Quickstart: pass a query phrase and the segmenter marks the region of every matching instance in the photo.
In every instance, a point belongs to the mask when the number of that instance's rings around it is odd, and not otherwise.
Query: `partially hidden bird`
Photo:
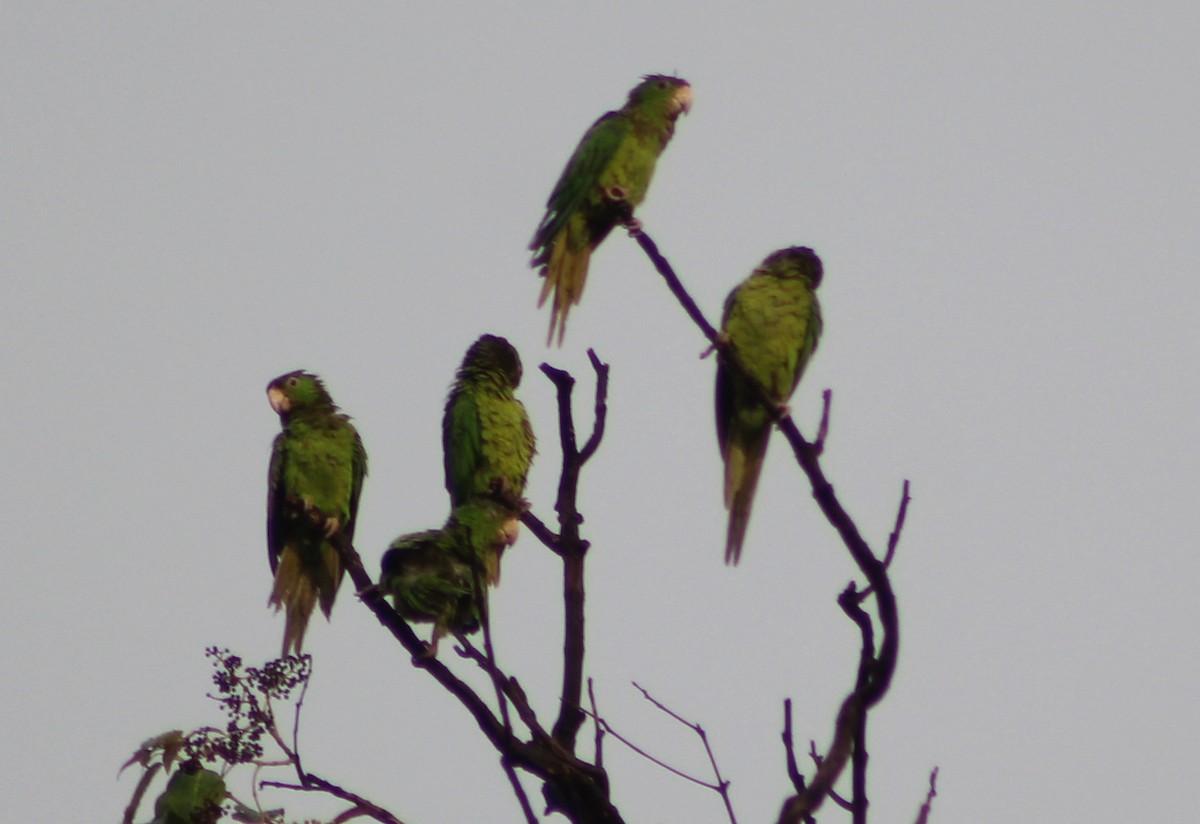
[[[309,619],[317,603],[328,619],[344,573],[336,542],[352,542],[359,499],[367,469],[367,457],[361,440],[349,417],[341,413],[319,377],[301,369],[280,376],[269,383],[266,390],[271,407],[280,416],[282,430],[275,438],[270,462],[267,527],[268,555],[275,581],[268,604],[286,611],[282,654],[300,653]]]
[[[448,529],[434,529],[400,536],[392,542],[381,561],[380,591],[392,597],[396,611],[408,621],[434,623],[428,657],[436,657],[439,639],[448,633],[459,635],[476,631],[480,624],[485,589],[482,583],[482,570],[470,553],[459,546],[456,533]]]
[[[760,401],[753,382],[727,361],[732,356],[776,405],[788,402],[817,346],[822,329],[822,317],[816,290],[824,276],[821,260],[810,248],[795,246],[773,252],[728,295],[724,306],[721,335],[727,350],[718,361],[715,392],[717,437],[725,467],[724,496],[729,515],[725,553],[726,564],[737,564],[740,557],[756,488],[774,419]]]
[[[693,96],[690,84],[681,78],[651,73],[630,91],[627,102],[621,109],[604,114],[585,133],[548,198],[546,211],[529,247],[533,254],[531,264],[544,278],[538,305],[542,306],[553,291],[553,296],[547,346],[556,338],[561,346],[570,307],[580,302],[592,252],[624,217],[644,201],[658,158],[672,138],[677,117],[691,109]]]

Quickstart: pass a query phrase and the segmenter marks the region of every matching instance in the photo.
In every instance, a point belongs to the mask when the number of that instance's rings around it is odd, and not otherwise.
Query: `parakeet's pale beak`
[[[680,87],[674,92],[673,99],[676,109],[676,113],[689,113],[692,106],[693,98],[693,92],[691,86],[685,85]]]
[[[273,410],[278,414],[284,414],[290,411],[290,402],[287,396],[282,390],[275,386],[269,386],[267,391],[269,402]]]
[[[501,528],[500,535],[500,539],[506,546],[510,546],[514,544],[519,536],[520,530],[520,523],[519,518],[513,517],[505,520]]]

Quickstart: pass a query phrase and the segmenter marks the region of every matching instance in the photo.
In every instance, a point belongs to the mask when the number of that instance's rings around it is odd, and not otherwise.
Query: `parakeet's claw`
[[[642,222],[637,218],[632,216],[627,220],[623,224],[626,229],[630,237],[637,237],[641,235],[643,230]]]
[[[784,420],[791,417],[791,411],[790,406],[786,404],[782,404],[777,409],[774,419],[775,423],[778,424]]]
[[[322,526],[324,533],[327,538],[331,538],[339,532],[341,527],[340,519],[335,516],[322,519],[317,512],[317,523]]]
[[[373,597],[377,595],[381,595],[382,591],[379,584],[375,584],[373,583],[356,592],[356,595],[361,601],[368,597]]]
[[[437,658],[438,643],[439,637],[435,634],[431,642],[425,645],[424,650],[413,658],[414,663],[419,663],[429,661]]]

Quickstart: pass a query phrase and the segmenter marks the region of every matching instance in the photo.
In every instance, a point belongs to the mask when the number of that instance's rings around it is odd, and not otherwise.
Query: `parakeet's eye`
[[[657,82],[657,87],[661,89],[665,89],[669,87],[669,83],[665,80],[661,80]]]
[[[296,377],[292,377],[287,382],[289,387],[294,387],[298,386],[299,381]]]

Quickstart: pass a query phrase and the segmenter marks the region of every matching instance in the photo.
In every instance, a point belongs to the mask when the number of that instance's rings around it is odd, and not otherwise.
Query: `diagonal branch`
[[[366,815],[384,824],[404,824],[404,822],[385,809],[356,794],[311,773],[302,773],[301,783],[297,785],[274,781],[263,781],[261,785],[296,791],[322,792],[346,801],[354,805],[353,811],[354,815]],[[339,819],[347,820],[344,813]]]
[[[847,696],[839,712],[831,748],[805,791],[789,799],[780,814],[780,822],[799,822],[818,808],[845,766],[860,730],[859,718],[886,694],[894,673],[898,652],[899,623],[896,602],[885,564],[876,557],[834,492],[819,463],[827,417],[825,413],[817,446],[808,442],[799,431],[784,405],[774,403],[761,385],[742,367],[736,352],[704,317],[655,243],[640,229],[634,236],[687,313],[718,351],[718,357],[745,377],[759,401],[771,414],[789,442],[798,463],[808,478],[813,496],[825,517],[836,530],[876,597],[883,635],[878,658],[871,661],[866,681]]]

